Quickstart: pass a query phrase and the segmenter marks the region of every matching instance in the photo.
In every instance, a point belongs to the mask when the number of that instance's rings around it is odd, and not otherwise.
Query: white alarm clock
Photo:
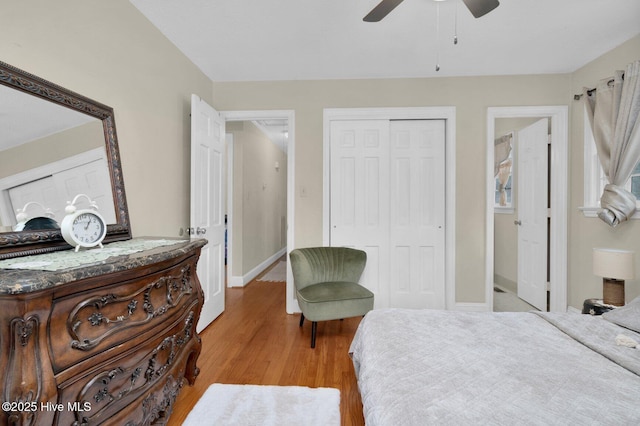
[[[62,236],[67,243],[75,247],[76,253],[81,247],[88,248],[97,246],[102,247],[102,242],[106,235],[107,227],[104,219],[97,211],[97,205],[89,197],[84,194],[78,194],[65,208],[66,215],[63,219],[60,227]],[[86,197],[89,201],[92,208],[88,209],[77,209],[75,205],[77,199],[82,196]]]

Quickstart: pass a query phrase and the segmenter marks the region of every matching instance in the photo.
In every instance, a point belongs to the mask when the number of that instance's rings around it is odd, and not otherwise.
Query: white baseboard
[[[485,303],[461,303],[463,302],[454,304],[453,310],[459,311],[474,312],[486,312],[490,311],[489,304]]]
[[[243,276],[231,276],[228,282],[228,287],[244,287],[255,278],[259,275],[278,259],[287,252],[286,246],[280,250],[259,264]]]

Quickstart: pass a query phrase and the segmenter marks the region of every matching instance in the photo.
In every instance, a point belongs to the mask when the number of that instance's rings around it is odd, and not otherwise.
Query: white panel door
[[[29,202],[38,202],[42,207],[35,205],[30,205],[26,211],[29,217],[44,216],[45,211],[47,210],[54,214],[54,218],[59,224],[65,214],[64,209],[67,200],[59,194],[52,176],[49,176],[36,180],[11,188],[8,192],[12,207],[12,214],[16,214],[18,209],[22,209]]]
[[[444,236],[445,189],[444,120],[391,121],[387,120],[331,121],[330,240],[332,246],[348,246],[363,249],[368,253],[367,264],[361,283],[375,293],[375,307],[445,308],[445,250]]]
[[[364,250],[367,254],[367,265],[360,282],[373,292],[376,307],[387,307],[388,300],[389,251],[388,247],[389,219],[389,150],[388,146],[389,126],[387,120],[363,120],[359,121],[331,121],[331,177],[330,192],[331,214],[331,246],[346,246]]]
[[[62,171],[53,175],[53,179],[58,191],[59,196],[63,198],[67,201],[71,201],[77,194],[86,194],[93,201],[97,204],[100,213],[104,218],[107,223],[117,223],[116,217],[108,165],[105,157],[67,170]],[[67,202],[60,204],[59,212],[62,219],[65,215],[64,208]]]
[[[14,210],[21,208],[29,201],[39,202],[43,207],[50,209],[59,224],[65,216],[65,207],[77,194],[85,194],[97,204],[100,213],[107,223],[115,223],[116,221],[111,184],[106,158],[102,158],[57,171],[48,176],[13,187],[8,192]],[[42,209],[34,208],[29,208],[30,217],[34,215],[42,215]],[[86,208],[90,205],[82,198],[79,208]]]
[[[445,309],[444,275],[445,219],[445,120],[412,120],[410,121],[391,121],[390,126],[390,251],[390,307]]]
[[[225,304],[224,265],[224,191],[225,187],[223,166],[225,142],[225,123],[219,113],[196,95],[192,95],[191,116],[191,222],[192,238],[208,238],[208,244],[203,247],[197,269],[197,274],[204,292],[204,303],[199,321],[196,328],[198,332],[202,330],[223,312]]]
[[[517,289],[518,297],[526,301],[533,306],[543,311],[547,311],[547,277],[548,193],[548,120],[545,118],[518,132],[517,173],[518,243],[518,278]]]

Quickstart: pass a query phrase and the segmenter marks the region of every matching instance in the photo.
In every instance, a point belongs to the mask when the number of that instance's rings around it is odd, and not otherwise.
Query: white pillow
[[[634,331],[640,333],[640,297],[638,297],[629,303],[621,307],[613,309],[603,314],[602,317],[611,322]]]

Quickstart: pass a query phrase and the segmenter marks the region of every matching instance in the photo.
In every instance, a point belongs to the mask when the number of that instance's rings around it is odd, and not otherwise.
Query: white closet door
[[[63,197],[58,194],[58,190],[52,177],[49,176],[11,188],[8,192],[14,215],[18,209],[22,209],[28,202],[39,202],[44,208],[49,209],[54,213],[55,219],[59,224],[64,214],[64,206],[66,205]],[[26,210],[30,217],[44,215],[44,211],[40,207],[32,206]]]
[[[388,306],[389,249],[388,245],[389,225],[389,172],[388,149],[389,126],[387,120],[363,120],[359,121],[332,121],[331,126],[331,188],[331,245],[352,247],[364,250],[367,254],[367,265],[360,282],[375,294],[375,307],[384,307]]]
[[[444,120],[403,121],[375,120],[356,120],[352,121],[332,121],[331,126],[331,176],[330,180],[331,246],[348,246],[366,250],[368,257],[361,283],[375,293],[375,307],[445,308],[444,214],[445,210],[444,149]]]
[[[64,199],[64,202],[58,204],[59,212],[61,215],[60,220],[65,216],[64,210],[67,201],[71,201],[77,194],[84,194],[91,198],[96,204],[99,212],[108,224],[117,223],[116,219],[110,175],[106,158],[102,158],[67,170],[62,171],[53,175],[53,179],[58,190],[59,197]],[[89,207],[88,205],[80,205],[84,208]]]
[[[390,217],[390,307],[445,309],[444,275],[445,219],[445,157],[444,153],[445,125],[444,120],[413,120],[411,121],[391,121],[390,126],[390,162],[391,166]]]
[[[11,188],[9,194],[14,210],[23,207],[27,202],[32,201],[38,202],[51,210],[56,221],[60,223],[65,215],[65,208],[68,202],[72,200],[77,194],[85,194],[95,201],[101,214],[107,223],[116,223],[116,218],[111,187],[111,182],[106,159],[102,158],[77,165],[63,170],[57,171],[48,176]],[[89,206],[85,199],[81,199],[80,208],[88,208]],[[28,211],[40,215],[44,212],[37,209]]]

